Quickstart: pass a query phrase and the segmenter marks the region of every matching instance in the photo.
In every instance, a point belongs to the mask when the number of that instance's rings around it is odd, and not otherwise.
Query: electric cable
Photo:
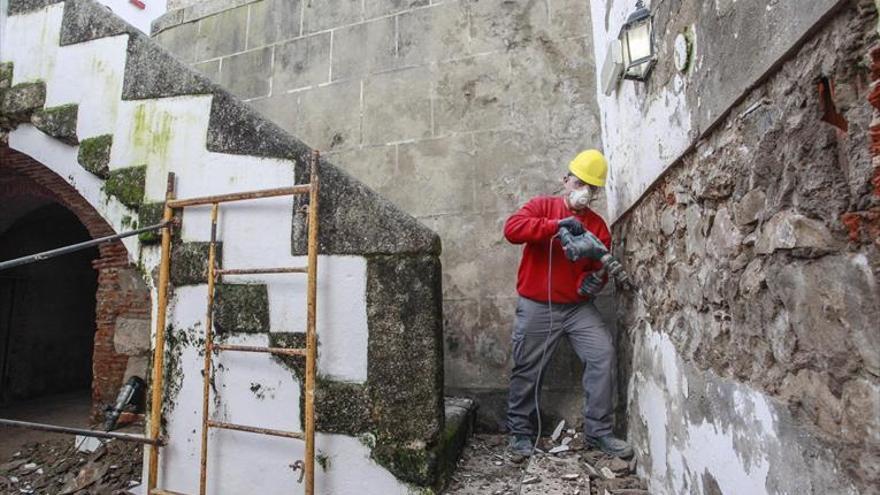
[[[534,393],[534,397],[537,419],[537,434],[533,443],[530,455],[527,464],[520,477],[517,490],[517,495],[521,495],[524,479],[530,468],[542,433],[542,422],[539,398],[539,394],[546,353],[553,330],[553,312],[551,296],[552,288],[552,251],[553,241],[559,234],[555,234],[549,239],[548,256],[548,280],[547,301],[549,316],[549,325],[547,335],[543,344],[542,353],[537,372]]]

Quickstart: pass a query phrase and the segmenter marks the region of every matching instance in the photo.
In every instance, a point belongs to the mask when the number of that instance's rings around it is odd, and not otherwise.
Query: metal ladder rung
[[[304,440],[304,434],[300,432],[293,432],[263,428],[228,423],[209,420],[207,423],[209,427],[247,432],[295,439]]]
[[[304,348],[288,348],[266,347],[241,345],[225,344],[213,344],[213,348],[225,351],[256,352],[295,356],[306,356],[307,350]]]
[[[215,274],[220,275],[233,275],[256,274],[267,274],[290,273],[308,273],[308,267],[279,267],[277,268],[261,268],[239,269],[215,269]]]

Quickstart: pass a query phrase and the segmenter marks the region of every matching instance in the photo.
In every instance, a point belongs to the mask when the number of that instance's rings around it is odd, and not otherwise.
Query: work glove
[[[577,236],[581,235],[586,231],[583,225],[578,219],[573,216],[570,216],[565,218],[558,221],[558,229],[564,228],[568,230],[572,235]]]
[[[589,231],[585,231],[580,236],[566,235],[567,229],[565,230],[560,230],[560,238],[565,255],[571,262],[585,257],[599,262],[608,252],[604,244]]]
[[[589,297],[594,298],[600,293],[604,286],[606,281],[604,275],[604,270],[599,270],[585,277],[584,278],[577,292],[582,296],[591,296]]]

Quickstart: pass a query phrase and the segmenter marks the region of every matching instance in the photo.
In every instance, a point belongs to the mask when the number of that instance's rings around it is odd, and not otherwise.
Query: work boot
[[[525,435],[514,434],[509,437],[509,442],[508,447],[514,462],[518,460],[520,461],[532,455],[533,443],[529,436]]]
[[[608,454],[625,459],[632,457],[633,453],[632,447],[625,441],[615,437],[611,434],[600,437],[585,436],[585,439],[587,444],[600,450]]]

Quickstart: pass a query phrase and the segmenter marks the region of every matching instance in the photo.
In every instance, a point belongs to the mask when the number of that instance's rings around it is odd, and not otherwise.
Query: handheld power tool
[[[565,227],[560,227],[558,233],[559,238],[566,256],[570,261],[575,261],[586,256],[600,262],[607,273],[625,290],[636,291],[637,287],[631,280],[619,261],[612,255],[601,241],[588,231],[579,236],[575,236]]]

